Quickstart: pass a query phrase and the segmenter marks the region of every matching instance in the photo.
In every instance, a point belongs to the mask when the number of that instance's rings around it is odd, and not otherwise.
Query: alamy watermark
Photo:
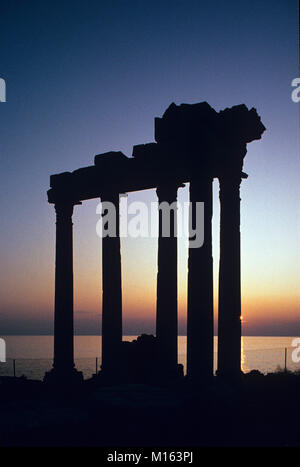
[[[293,346],[291,347],[297,347],[293,350],[292,354],[292,358],[291,356],[293,362],[295,363],[299,363],[300,361],[300,338],[294,338],[291,345]]]
[[[160,203],[156,202],[146,203],[137,201],[129,203],[126,195],[120,198],[120,202],[119,233],[120,237],[143,238],[158,238],[158,215],[161,215],[161,237],[173,237],[189,239],[189,248],[198,248],[202,246],[204,242],[204,202],[191,203],[187,202],[182,203],[176,202],[172,203],[164,202]],[[96,226],[96,232],[99,237],[116,237],[117,233],[117,218],[115,205],[111,202],[99,202],[96,209],[96,213],[102,215]]]
[[[6,361],[6,343],[4,339],[0,338],[0,361],[1,363],[5,363]]]
[[[300,102],[300,78],[294,78],[292,81],[291,86],[296,88],[292,91],[291,95],[291,98],[293,102],[298,103]]]
[[[0,78],[0,102],[6,102],[6,83],[4,79],[2,78]]]

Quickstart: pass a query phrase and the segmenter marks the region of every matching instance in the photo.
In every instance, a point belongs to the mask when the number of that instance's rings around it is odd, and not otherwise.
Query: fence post
[[[285,348],[285,365],[284,370],[286,373],[287,369],[287,348]]]

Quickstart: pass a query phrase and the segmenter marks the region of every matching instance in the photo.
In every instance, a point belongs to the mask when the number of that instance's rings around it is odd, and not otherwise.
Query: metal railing
[[[293,347],[261,349],[256,349],[242,350],[242,371],[248,372],[254,369],[258,370],[264,373],[279,371],[300,371],[300,363],[293,362],[292,357]],[[42,380],[44,376],[45,372],[49,371],[52,367],[52,359],[42,358],[16,358],[18,359],[7,358],[6,362],[0,364],[0,376],[13,376],[17,377],[24,376],[30,379]],[[101,357],[97,356],[98,357],[80,358],[75,359],[75,365],[78,370],[82,372],[85,379],[89,378],[100,370]],[[179,363],[183,364],[185,371],[186,365],[186,353],[180,353],[178,357]],[[214,371],[216,371],[217,363],[217,354],[215,350],[215,358]]]

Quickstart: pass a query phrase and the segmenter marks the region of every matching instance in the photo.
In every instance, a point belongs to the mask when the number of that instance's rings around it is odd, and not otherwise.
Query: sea
[[[23,375],[30,379],[42,380],[46,371],[51,370],[53,355],[53,336],[0,336],[6,342],[6,362],[0,361],[0,376],[15,376],[19,377]],[[296,337],[284,337],[244,336],[242,340],[242,371],[248,372],[254,369],[258,370],[265,374],[286,368],[291,371],[300,371],[300,363],[293,362],[293,341]],[[85,380],[100,370],[101,360],[101,336],[74,336],[75,367],[83,373]],[[184,367],[186,371],[186,348],[187,340],[186,336],[178,336],[178,360]],[[215,372],[217,365],[217,337],[214,337],[214,366]],[[123,336],[123,340],[133,341],[138,336]]]

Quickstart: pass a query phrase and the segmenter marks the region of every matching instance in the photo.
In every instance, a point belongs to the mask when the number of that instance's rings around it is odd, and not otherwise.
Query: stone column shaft
[[[189,379],[193,381],[198,381],[210,378],[213,374],[213,270],[212,247],[212,232],[211,228],[212,216],[212,177],[190,181],[190,199],[193,223],[195,226],[195,220],[196,202],[204,202],[204,242],[202,246],[198,248],[189,248],[188,271],[188,304],[187,327],[187,374]]]
[[[177,293],[177,193],[178,185],[164,185],[157,188],[158,200],[159,204],[165,202],[172,206],[170,213],[170,227],[169,236],[165,236],[164,226],[167,219],[163,219],[163,208],[159,210],[159,227],[158,250],[157,296],[156,335],[158,344],[159,360],[161,363],[161,369],[165,375],[175,375],[177,370],[178,346],[177,342],[178,338]]]
[[[54,331],[54,370],[60,373],[66,374],[73,370],[74,364],[73,335],[73,234],[72,230],[73,226],[72,221],[73,203],[62,202],[55,205],[56,215],[56,252],[55,275],[55,308]]]
[[[103,373],[113,376],[117,376],[120,368],[120,356],[122,337],[122,294],[121,271],[121,258],[119,228],[119,193],[107,194],[102,198],[102,202],[111,202],[115,207],[116,218],[115,229],[115,236],[103,236],[102,239],[102,367]]]
[[[218,325],[218,374],[226,376],[239,376],[241,371],[241,298],[240,243],[240,188],[241,176],[220,178],[220,254],[219,277],[219,302]]]

